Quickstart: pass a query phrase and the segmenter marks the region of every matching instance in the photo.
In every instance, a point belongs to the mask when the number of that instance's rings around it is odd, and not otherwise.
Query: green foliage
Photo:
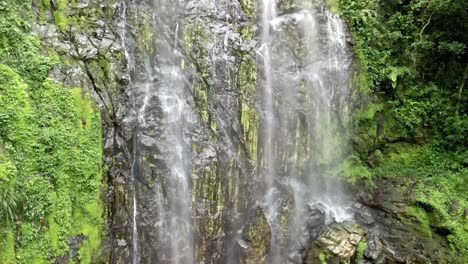
[[[468,206],[466,194],[466,186],[464,193],[459,193],[453,190],[453,184],[446,180],[441,179],[441,182],[437,183],[436,188],[428,188],[425,186],[420,186],[417,195],[416,204],[422,208],[428,217],[425,219],[436,232],[446,236],[453,246],[465,260],[468,260],[468,224],[464,214],[464,209]],[[465,178],[468,174],[464,174]]]
[[[429,238],[432,238],[432,233],[430,225],[430,220],[428,215],[424,209],[420,207],[416,206],[408,206],[406,209],[406,213],[417,221],[417,224],[415,228],[420,230],[423,236],[425,236]]]
[[[467,221],[464,211],[468,206],[468,169],[468,153],[466,149],[468,137],[468,97],[464,88],[468,73],[468,34],[467,0],[418,0],[410,1],[392,0],[388,1],[366,0],[339,0],[340,13],[347,21],[352,33],[359,74],[355,79],[357,87],[354,98],[358,107],[353,116],[355,131],[353,144],[362,161],[370,165],[372,177],[405,177],[415,179],[414,200],[407,208],[401,220],[411,226],[423,236],[431,238],[435,233],[446,237],[464,264],[468,255]],[[366,172],[345,163],[349,176],[369,175]],[[355,158],[349,164],[360,164]]]
[[[384,104],[383,114],[386,118],[385,130],[389,133],[382,138],[384,142],[397,140],[416,141],[431,139],[439,142],[440,147],[453,150],[467,145],[467,98],[463,83],[467,80],[468,42],[468,17],[466,13],[468,2],[463,0],[442,0],[430,1],[426,0],[406,1],[393,0],[389,1],[363,0],[339,0],[341,14],[347,19],[353,36],[355,52],[360,72],[358,85],[368,87],[379,97],[379,101]],[[358,133],[365,131],[368,124],[360,123],[364,128],[357,127]]]
[[[406,215],[413,219],[419,224],[415,226],[424,236],[431,237],[433,232],[447,237],[452,246],[462,258],[468,258],[468,222],[464,212],[468,207],[468,156],[466,151],[458,152],[440,152],[438,146],[426,144],[421,146],[406,143],[390,144],[384,149],[381,164],[371,171],[377,177],[412,177],[417,179],[415,187],[414,200],[406,210]]]
[[[326,4],[328,9],[332,12],[335,13],[339,13],[338,1],[336,0],[326,0]]]
[[[11,228],[4,228],[0,229],[0,235],[4,239],[0,240],[0,262],[6,264],[13,264],[16,262],[15,259],[15,251],[14,247],[15,243],[14,238],[14,233]]]
[[[17,12],[24,9],[16,6],[17,1],[6,1],[9,5],[2,5],[6,2],[1,0],[0,6],[0,214],[3,220],[0,224],[14,221],[21,224],[15,229],[5,229],[6,235],[0,237],[0,263],[53,263],[57,257],[68,255],[68,244],[69,238],[79,234],[85,235],[87,240],[81,246],[78,257],[82,263],[91,263],[94,255],[98,254],[102,229],[102,206],[100,201],[101,171],[101,133],[99,112],[93,107],[91,97],[79,88],[67,87],[48,78],[48,72],[56,65],[58,58],[51,59],[42,55],[39,41],[30,31],[28,14]],[[67,1],[58,1],[58,11],[63,12],[66,7]],[[105,63],[99,62],[102,68],[108,67]],[[17,203],[21,205],[17,210]]]
[[[18,201],[18,196],[15,192],[10,189],[8,185],[1,184],[0,189],[0,224],[3,224],[13,222]]]
[[[371,184],[372,179],[372,175],[367,166],[363,164],[359,157],[353,155],[344,160],[341,166],[341,173],[339,173],[339,175],[343,175],[351,184],[355,184],[359,181],[360,182],[364,182],[368,184]]]
[[[0,131],[1,139],[4,141],[8,140],[7,135],[13,134],[17,124],[24,116],[24,110],[27,106],[26,84],[21,82],[18,75],[10,68],[6,65],[0,64],[0,105],[2,105],[2,110],[0,113]]]
[[[357,248],[356,253],[355,263],[361,263],[364,257],[364,253],[368,246],[366,242],[362,241],[361,240],[358,244]]]

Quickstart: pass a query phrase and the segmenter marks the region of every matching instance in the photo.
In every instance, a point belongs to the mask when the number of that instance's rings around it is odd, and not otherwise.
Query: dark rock
[[[427,228],[422,231],[419,222],[415,223],[413,219],[409,217],[403,209],[414,203],[414,197],[412,191],[413,181],[410,179],[403,180],[403,185],[392,179],[380,179],[376,181],[377,186],[375,192],[369,196],[361,195],[359,201],[363,202],[361,207],[354,205],[356,221],[360,224],[365,234],[367,245],[364,255],[371,263],[425,263],[429,262],[438,263],[444,263],[452,258],[446,237],[447,233],[442,230],[434,230],[442,234],[431,233],[431,237],[427,235]],[[454,256],[452,260],[456,262],[457,257]]]
[[[362,210],[356,210],[355,214],[356,220],[359,223],[367,225],[371,225],[371,224],[375,223],[374,217],[371,214],[366,208],[362,208]]]
[[[68,253],[56,259],[55,264],[69,263],[69,260],[75,260],[76,262],[79,252],[80,248],[84,241],[88,239],[87,237],[81,234],[69,238],[68,243],[69,248]]]
[[[454,199],[455,200],[452,200],[449,206],[448,211],[451,214],[453,214],[457,212],[460,206],[459,202],[458,201]]]
[[[381,253],[383,249],[383,246],[377,234],[372,234],[368,239],[367,243],[367,247],[364,253],[364,255],[368,258],[373,260],[377,260]]]

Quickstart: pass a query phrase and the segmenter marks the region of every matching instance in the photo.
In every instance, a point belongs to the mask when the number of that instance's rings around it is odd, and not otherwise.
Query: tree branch
[[[465,84],[468,77],[468,63],[465,68],[465,69],[462,81],[459,86],[458,89],[458,97],[456,111],[456,113],[458,116],[460,107],[462,95]]]

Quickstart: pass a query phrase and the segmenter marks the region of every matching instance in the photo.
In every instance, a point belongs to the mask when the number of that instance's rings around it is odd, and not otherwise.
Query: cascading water
[[[340,222],[352,219],[352,215],[347,211],[346,196],[339,180],[334,176],[346,150],[346,118],[347,112],[346,101],[350,94],[349,79],[351,57],[346,45],[345,27],[339,17],[324,9],[323,1],[305,1],[283,13],[276,11],[277,2],[273,0],[263,0],[262,27],[262,42],[259,52],[263,61],[263,135],[263,175],[266,188],[263,205],[266,216],[270,223],[271,239],[269,263],[280,263],[300,257],[299,251],[305,246],[311,235],[309,229],[310,224],[308,219],[315,214],[324,214],[325,224],[333,221]],[[289,227],[284,227],[287,221]]]
[[[158,142],[156,146],[162,155],[160,164],[163,168],[158,180],[154,186],[156,213],[158,218],[155,227],[158,235],[156,249],[159,260],[165,263],[194,263],[193,228],[191,206],[191,197],[190,142],[186,132],[191,122],[191,111],[187,102],[189,94],[182,66],[183,56],[179,50],[179,16],[181,3],[163,0],[153,1],[153,22],[158,41],[154,44],[155,56],[153,61],[144,64],[152,85],[151,90],[146,92],[151,94],[153,102],[144,101],[142,109],[145,115],[153,116],[153,124],[149,126],[153,131],[152,137],[158,137]],[[147,103],[153,106],[147,109],[143,108]],[[154,113],[157,106],[159,114]]]
[[[131,181],[133,186],[132,197],[132,260],[132,264],[136,264],[139,263],[139,237],[137,220],[138,212],[137,187],[135,175],[138,171],[138,167],[139,159],[137,158],[138,152],[138,147],[135,146],[133,153],[133,161],[130,174],[131,174]],[[120,28],[121,43],[124,53],[124,57],[126,61],[126,72],[129,72],[132,67],[131,57],[127,45],[127,5],[126,1],[121,1],[119,6],[120,12],[121,23]],[[138,122],[144,122],[143,116],[138,116]],[[132,79],[130,75],[129,78],[130,85],[132,85]],[[137,141],[135,145],[138,145]],[[136,139],[139,137],[137,135]]]
[[[247,231],[254,222],[261,228],[269,227],[263,234],[269,234],[267,263],[301,263],[302,254],[314,235],[313,228],[352,219],[346,208],[346,197],[339,181],[334,176],[346,150],[348,81],[351,57],[347,49],[343,24],[339,17],[325,10],[321,0],[308,1],[286,8],[274,0],[261,0],[260,44],[244,43],[236,27],[248,25],[244,17],[236,16],[242,10],[237,2],[221,1],[190,0],[186,7],[183,1],[151,0],[130,2],[121,1],[122,29],[120,33],[130,80],[128,95],[132,101],[131,112],[125,119],[131,135],[131,179],[133,183],[131,219],[132,263],[191,263],[211,261],[215,263],[237,263],[248,257],[243,253],[254,250]],[[249,79],[250,91],[241,86],[240,66],[254,53],[254,46],[257,51],[260,81],[256,83],[254,78]],[[246,108],[258,116],[258,122],[250,124],[249,150],[245,145],[243,115]],[[254,97],[256,84],[260,97],[249,108],[242,104]],[[254,193],[258,185],[263,187],[263,194]],[[319,224],[310,222],[318,217],[324,221]],[[252,98],[245,99],[244,93],[250,92]],[[196,45],[188,42],[194,39],[201,42]],[[246,56],[238,60],[239,51]],[[260,176],[252,182],[255,172]],[[128,15],[127,7],[132,7]]]
[[[272,67],[271,62],[272,35],[270,31],[270,24],[276,17],[276,1],[272,0],[263,0],[261,44],[260,53],[263,61],[264,73],[264,120],[265,124],[263,132],[264,138],[264,159],[263,163],[264,169],[263,177],[265,178],[266,191],[264,201],[265,214],[270,224],[271,238],[270,261],[275,263],[279,262],[279,249],[277,241],[277,230],[279,229],[278,216],[277,189],[275,185],[276,175],[275,160],[274,156],[275,150],[275,144],[274,140],[275,134],[275,117],[274,94],[272,83]]]
[[[156,0],[145,2],[131,2],[137,13],[144,9],[143,17],[151,28],[139,28],[139,35],[148,34],[145,43],[130,46],[127,42],[127,35],[133,36],[136,43],[143,39],[135,35],[135,24],[127,25],[127,1],[121,1],[120,8],[123,26],[120,33],[127,66],[127,71],[130,75],[130,96],[134,102],[132,106],[135,117],[127,116],[126,122],[133,125],[133,132],[131,178],[134,188],[133,194],[132,227],[132,262],[136,264],[148,258],[164,263],[194,263],[193,226],[191,206],[191,198],[190,141],[187,135],[192,116],[190,107],[188,103],[189,91],[182,66],[184,58],[179,43],[179,27],[181,8],[181,3],[163,0]],[[136,16],[131,18],[133,23],[141,19]],[[134,32],[126,33],[127,26],[131,28]],[[147,178],[154,179],[152,183],[148,182]]]

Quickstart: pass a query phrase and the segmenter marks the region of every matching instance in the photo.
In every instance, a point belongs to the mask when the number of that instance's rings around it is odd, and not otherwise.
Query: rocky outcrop
[[[318,239],[317,243],[325,247],[326,250],[341,258],[349,258],[355,255],[357,248],[358,244],[363,240],[363,233],[358,226],[353,226],[347,223],[345,224],[336,224],[329,227]]]
[[[415,203],[415,189],[416,183],[413,179],[396,178],[392,179],[380,179],[376,181],[376,186],[374,191],[366,194],[366,190],[359,190],[356,196],[359,202],[355,204],[355,209],[356,220],[364,232],[367,243],[367,247],[365,251],[363,261],[374,263],[455,263],[457,258],[453,253],[446,236],[436,232],[436,230],[427,227],[412,216],[407,214],[407,208]]]
[[[459,257],[449,244],[445,233],[445,235],[430,227],[426,227],[414,217],[407,213],[407,208],[415,203],[414,190],[415,182],[410,179],[383,179],[377,180],[373,193],[366,189],[356,190],[356,201],[354,205],[354,218],[353,222],[335,223],[323,226],[317,237],[313,238],[305,257],[305,263],[354,263],[458,263]]]
[[[312,244],[305,257],[305,263],[318,263],[325,260],[335,263],[349,262],[349,261],[357,256],[360,243],[365,243],[365,240],[363,232],[357,224],[350,222],[343,223],[334,223],[327,227]]]

